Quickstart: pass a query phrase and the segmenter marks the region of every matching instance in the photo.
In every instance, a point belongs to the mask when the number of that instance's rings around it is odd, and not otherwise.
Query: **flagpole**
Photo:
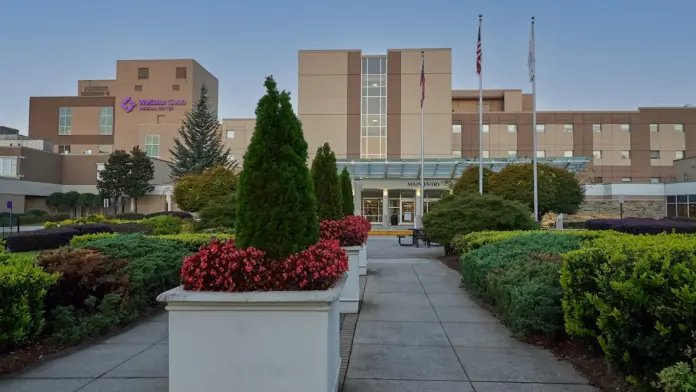
[[[424,93],[425,89],[424,68],[424,51],[421,52],[422,67],[421,84],[422,82],[421,91],[421,110],[420,114],[421,118],[420,131],[421,142],[420,149],[420,198],[419,202],[420,206],[420,219],[422,222],[422,217],[424,214],[424,107],[425,97]],[[421,228],[421,222],[416,222],[415,228]]]
[[[482,71],[482,64],[477,67],[479,79],[479,118],[479,193],[483,195],[483,177],[484,173],[483,166],[483,94]],[[482,14],[479,14],[479,21],[478,40],[477,49],[477,62],[482,63],[481,32],[482,20]]]
[[[530,47],[529,59],[530,77],[532,85],[532,120],[533,142],[533,180],[534,214],[535,220],[539,222],[538,182],[537,153],[537,132],[536,127],[537,123],[536,102],[536,86],[535,63],[535,44],[534,31],[535,17],[531,17],[531,22]]]

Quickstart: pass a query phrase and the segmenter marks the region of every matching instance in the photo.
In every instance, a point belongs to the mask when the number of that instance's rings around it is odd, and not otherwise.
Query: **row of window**
[[[135,85],[134,87],[134,91],[137,92],[142,92],[143,90],[143,85]],[[180,91],[180,86],[179,84],[176,84],[172,85],[172,91]]]
[[[98,145],[97,154],[111,154],[113,151],[113,145],[107,144]],[[71,145],[58,145],[58,153],[63,154],[72,154],[72,149]],[[93,151],[88,149],[89,150],[83,150],[82,153],[88,155],[93,154]]]
[[[0,157],[0,177],[17,177],[18,172],[17,171],[17,157]]]
[[[100,107],[99,114],[99,122],[100,126],[99,133],[101,135],[113,135],[113,107]],[[72,108],[68,107],[61,107],[59,110],[59,124],[58,135],[71,135],[72,127]]]
[[[148,157],[158,158],[159,156],[160,135],[154,134],[149,134],[145,136],[144,151]],[[101,144],[103,145],[98,145],[98,154],[111,154],[113,151],[113,145]],[[72,154],[72,149],[71,145],[58,145],[58,153],[63,154]],[[92,150],[83,150],[81,154],[93,154]]]
[[[654,133],[659,132],[661,124],[649,124],[650,131]],[[593,133],[602,133],[602,124],[592,124]],[[564,124],[563,127],[564,132],[568,133],[572,133],[574,128],[573,124]],[[684,132],[684,124],[672,124],[675,132]],[[517,124],[508,124],[507,129],[509,133],[517,133]],[[462,128],[462,124],[453,124],[452,129],[453,133],[461,133]],[[540,133],[546,132],[546,124],[536,124],[536,131]],[[631,124],[620,124],[621,130],[627,132],[631,131]],[[490,125],[484,123],[482,131],[484,133],[489,133]]]
[[[627,150],[625,151],[621,151],[621,159],[626,160],[631,159],[631,151]],[[593,150],[593,157],[596,159],[603,159],[603,150]],[[650,154],[651,159],[660,159],[661,155],[659,150],[652,150]],[[685,155],[685,151],[676,151],[674,159],[683,159]],[[507,152],[509,158],[517,158],[517,150],[510,150]],[[538,158],[545,158],[547,153],[543,150],[537,150],[536,154]],[[574,156],[572,150],[565,150],[563,156],[564,157],[568,158]],[[453,150],[453,158],[461,158],[461,150]],[[483,158],[489,158],[489,151],[485,150],[482,153]]]
[[[178,79],[186,79],[187,77],[187,68],[185,67],[176,67],[175,74],[175,78]],[[138,79],[149,79],[149,68],[138,68]]]

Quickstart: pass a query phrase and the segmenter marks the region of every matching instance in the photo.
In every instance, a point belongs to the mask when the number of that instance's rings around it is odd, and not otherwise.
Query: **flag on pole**
[[[426,80],[425,82],[424,62],[424,54],[422,51],[421,55],[422,59],[421,75],[420,79],[421,95],[421,108],[423,108],[425,97],[425,86]]]
[[[532,83],[535,77],[535,53],[534,22],[534,18],[532,18],[530,37],[529,48],[528,62],[529,72],[529,82]]]
[[[481,31],[481,18],[479,19],[478,34],[478,39],[476,53],[477,57],[477,61],[476,66],[478,75],[481,75],[482,69],[482,52]]]

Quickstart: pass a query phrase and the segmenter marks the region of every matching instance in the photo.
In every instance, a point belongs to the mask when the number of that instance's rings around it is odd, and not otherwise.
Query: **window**
[[[653,133],[659,132],[659,125],[657,124],[650,124],[649,126],[650,132],[654,132]]]
[[[485,124],[481,127],[483,128],[482,131],[484,133],[489,133],[489,125],[487,124]]]
[[[92,154],[92,150],[90,149],[85,149],[87,150],[83,150],[82,153],[85,155],[90,155]]]
[[[674,124],[674,130],[677,132],[684,132],[684,125],[682,124]]]
[[[138,79],[149,79],[149,68],[138,68]]]
[[[507,127],[509,133],[515,133],[517,130],[517,125],[515,124],[508,124]]]
[[[489,157],[489,151],[485,150],[483,151],[482,152],[482,156],[484,159],[488,159]]]
[[[593,132],[598,133],[602,132],[602,125],[600,124],[592,124],[592,128]]]
[[[385,159],[387,150],[387,56],[367,56],[362,58],[361,64],[361,134],[360,157],[364,159]]]
[[[159,158],[159,153],[160,135],[154,134],[146,134],[145,137],[145,152],[148,157]]]
[[[650,158],[653,159],[660,159],[660,151],[658,150],[651,150],[650,153]]]
[[[631,131],[631,127],[630,124],[621,124],[621,130],[626,132],[630,132]]]
[[[164,124],[165,122],[165,115],[157,115],[157,124]]]
[[[176,67],[176,79],[186,79],[187,77],[187,68],[185,67]]]
[[[113,107],[100,107],[100,135],[113,135]]]
[[[660,182],[660,178],[658,177],[652,177],[650,180],[651,183],[654,184],[659,184]]]
[[[227,130],[226,133],[226,138],[229,139],[233,139],[235,136],[235,131],[233,130]]]
[[[541,133],[545,132],[545,124],[537,124],[536,127],[536,132],[543,132]]]
[[[689,195],[666,196],[667,210],[667,217],[689,217],[693,218],[696,217],[696,195],[693,194]]]
[[[17,157],[0,157],[0,177],[18,177],[17,168]]]
[[[71,146],[69,145],[59,145],[58,148],[58,153],[61,154],[70,154],[71,150]]]
[[[573,151],[571,150],[568,150],[564,151],[564,157],[573,157]]]
[[[461,158],[462,156],[462,151],[460,150],[453,150],[452,153],[452,157],[455,158]]]
[[[536,154],[537,158],[545,158],[545,151],[543,150],[537,150],[537,153]]]
[[[628,182],[632,182],[632,178],[630,177],[623,177],[622,179],[621,177],[621,182],[628,183]]]
[[[511,150],[507,152],[508,154],[508,158],[509,158],[513,159],[517,157],[517,151],[513,150]]]
[[[172,86],[172,90],[175,91],[180,91],[180,86],[181,85],[175,84],[173,85]]]
[[[96,164],[97,180],[99,180],[101,179],[100,172],[104,170],[105,168],[105,164],[103,163],[98,163]]]
[[[593,154],[594,159],[602,159],[602,150],[595,150],[594,149]]]
[[[564,132],[568,133],[572,133],[573,131],[573,124],[565,124],[564,127]]]
[[[103,144],[102,145],[98,145],[98,148],[99,154],[111,154],[113,151],[113,145]]]
[[[680,160],[678,159],[683,159],[685,155],[685,151],[676,151],[675,154],[675,159]]]
[[[462,125],[460,124],[453,124],[452,127],[452,132],[458,134],[460,134],[462,130]]]
[[[631,156],[630,151],[621,151],[621,159],[626,160],[631,159],[630,156]]]
[[[72,115],[72,108],[62,107],[59,110],[59,126],[58,135],[71,135]]]
[[[134,87],[134,91],[139,92],[143,91],[142,90],[142,85],[135,85]]]

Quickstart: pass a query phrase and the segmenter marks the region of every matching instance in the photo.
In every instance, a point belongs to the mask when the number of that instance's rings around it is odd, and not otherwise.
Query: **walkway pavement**
[[[477,306],[459,286],[459,275],[434,259],[442,253],[442,248],[423,248],[399,247],[394,237],[380,238],[370,238],[368,245],[369,274],[364,284],[363,304],[359,315],[348,315],[342,326],[342,355],[346,361],[350,352],[343,392],[588,392],[596,391],[569,364],[559,361],[549,352],[515,341],[501,324],[486,311]],[[80,346],[44,360],[29,370],[0,380],[0,392],[168,392],[168,326],[166,313],[162,312],[117,335],[96,344]]]

